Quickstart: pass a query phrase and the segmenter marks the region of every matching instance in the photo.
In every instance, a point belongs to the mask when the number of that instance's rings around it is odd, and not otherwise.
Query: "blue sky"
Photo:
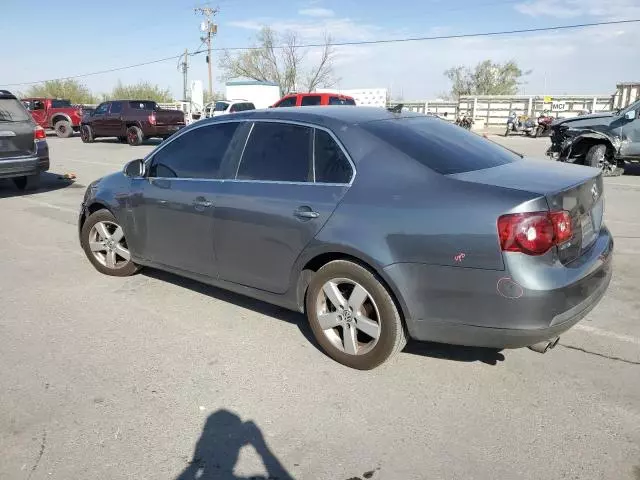
[[[552,33],[407,43],[378,46],[341,47],[337,49],[336,70],[341,88],[391,88],[394,95],[402,94],[405,99],[432,99],[449,87],[442,73],[448,67],[460,64],[472,65],[487,58],[499,61],[515,59],[524,70],[534,70],[523,87],[524,93],[565,93],[604,94],[613,92],[616,82],[640,80],[640,23]],[[249,46],[259,26],[266,23],[279,31],[294,30],[306,41],[315,42],[327,31],[337,41],[493,31],[610,20],[640,18],[640,0],[460,0],[390,1],[376,0],[220,0],[217,19],[219,34],[214,41],[217,47]],[[33,2],[2,0],[0,27],[4,39],[13,39],[9,50],[4,43],[0,85],[60,77],[133,64],[178,54],[186,48],[193,50],[199,47],[199,17],[192,11],[198,0],[79,2]],[[83,78],[82,82],[98,93],[110,90],[119,79],[126,83],[147,80],[169,88],[178,98],[182,90],[182,78],[177,68],[177,59],[163,63]],[[204,56],[191,58],[190,79],[208,80]],[[9,86],[13,91],[28,88],[24,86]],[[317,50],[307,52],[311,61]],[[215,86],[219,89],[222,82],[216,77]]]

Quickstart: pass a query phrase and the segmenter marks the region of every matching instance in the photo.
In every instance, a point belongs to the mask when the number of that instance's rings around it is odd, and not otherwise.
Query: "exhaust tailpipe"
[[[554,348],[558,343],[561,337],[556,337],[549,340],[537,343],[528,347],[530,349],[536,352],[543,354],[549,350]]]

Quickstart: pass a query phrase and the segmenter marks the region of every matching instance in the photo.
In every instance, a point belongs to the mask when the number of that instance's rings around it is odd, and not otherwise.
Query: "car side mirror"
[[[140,177],[144,176],[145,172],[145,165],[143,159],[137,159],[129,162],[123,167],[123,172],[125,176],[133,178]]]
[[[634,111],[630,111],[625,114],[625,118],[628,120],[635,120],[636,116],[636,112]]]

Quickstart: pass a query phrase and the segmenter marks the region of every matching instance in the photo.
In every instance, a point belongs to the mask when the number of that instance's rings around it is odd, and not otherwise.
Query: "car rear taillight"
[[[155,111],[148,116],[148,120],[149,124],[154,125],[156,125],[156,118]]]
[[[43,127],[42,127],[38,125],[38,126],[35,127],[34,136],[34,141],[46,140],[46,132]]]
[[[529,255],[542,255],[554,246],[561,244],[571,239],[573,235],[571,218],[568,212],[563,211],[555,212],[541,212],[510,214],[499,217],[498,222],[498,232],[502,250],[509,252],[519,252]]]

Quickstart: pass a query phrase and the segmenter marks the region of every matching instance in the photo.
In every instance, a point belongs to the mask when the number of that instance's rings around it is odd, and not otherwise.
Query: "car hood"
[[[552,126],[554,127],[565,126],[571,128],[586,128],[599,125],[609,125],[616,117],[610,112],[603,113],[599,113],[563,119],[553,122]]]

